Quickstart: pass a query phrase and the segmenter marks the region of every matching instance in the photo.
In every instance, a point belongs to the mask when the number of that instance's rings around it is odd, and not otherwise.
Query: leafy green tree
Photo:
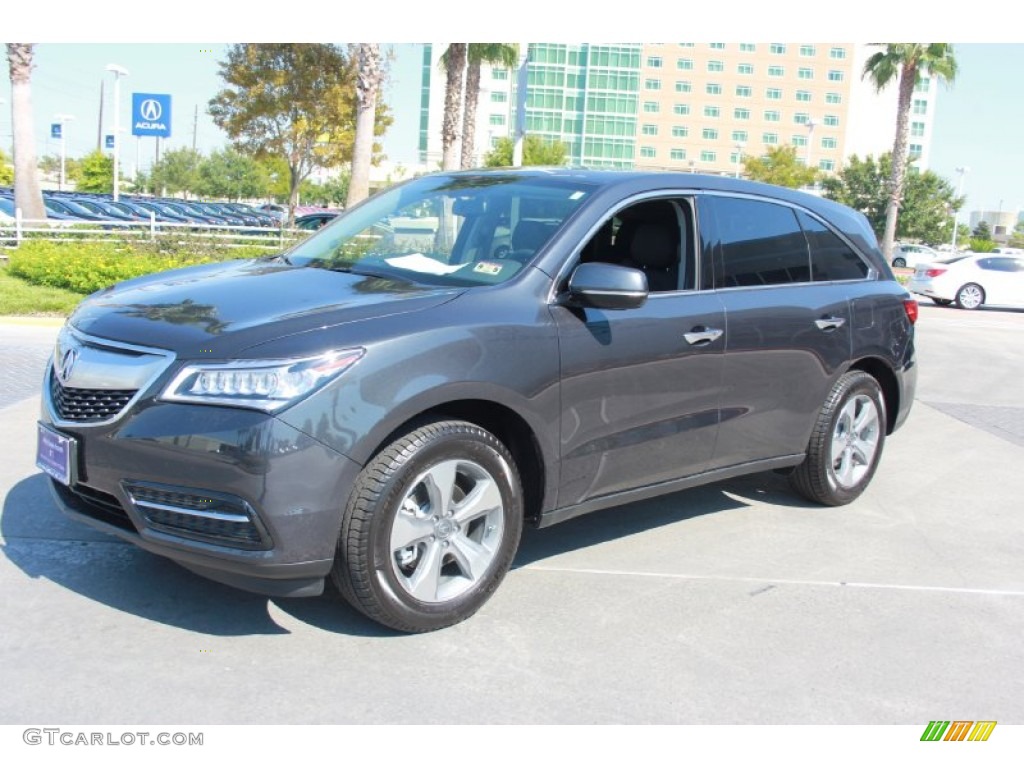
[[[984,220],[980,220],[972,232],[972,237],[984,240],[992,240],[992,235],[990,225]]]
[[[988,253],[994,250],[999,244],[991,239],[982,237],[971,237],[969,240],[970,250],[976,253]]]
[[[6,43],[11,87],[14,166],[14,195],[16,208],[20,208],[26,219],[39,220],[47,218],[38,179],[31,99],[31,73],[33,66],[34,44],[22,43]]]
[[[1016,225],[1008,240],[1008,245],[1017,248],[1024,248],[1024,220],[1019,220]]]
[[[548,142],[539,136],[530,133],[524,138],[523,153],[523,166],[559,166],[565,164],[568,150],[565,144],[560,142]],[[497,140],[493,149],[484,156],[484,167],[508,167],[512,165],[514,145],[512,138],[502,137]]]
[[[197,191],[200,181],[199,168],[203,158],[200,153],[190,148],[185,147],[165,152],[158,162],[153,165],[150,172],[150,181],[155,193],[175,195],[179,193],[185,193],[185,198]]]
[[[14,168],[10,164],[9,159],[4,152],[0,149],[0,185],[8,186],[14,183]]]
[[[75,175],[73,179],[76,183],[77,190],[84,192],[108,193],[112,191],[113,185],[113,158],[98,150],[87,155],[81,159]]]
[[[350,182],[349,174],[344,173],[321,184],[315,183],[308,180],[303,183],[301,190],[301,199],[309,204],[327,207],[345,207],[348,202],[348,193]]]
[[[813,184],[819,175],[816,169],[808,167],[797,158],[797,152],[795,146],[774,146],[769,148],[764,157],[745,156],[743,160],[745,174],[753,180],[785,187],[797,188]]]
[[[317,168],[333,168],[349,162],[352,156],[357,108],[355,65],[340,47],[332,44],[239,44],[232,46],[220,67],[220,74],[227,86],[210,101],[210,113],[215,123],[227,133],[238,150],[259,160],[274,157],[284,160],[288,169],[288,187],[289,223],[293,222],[301,182]],[[386,104],[378,100],[374,128],[375,135],[382,135],[391,121]]]
[[[906,177],[904,199],[896,233],[898,237],[933,244],[950,242],[953,222],[950,213],[962,206],[963,198],[957,199],[952,184],[932,172],[928,171],[923,173],[911,173]],[[822,181],[825,197],[847,205],[863,213],[880,240],[885,231],[887,206],[889,198],[886,182],[891,178],[891,155],[886,153],[876,160],[871,154],[862,159],[855,155],[849,157],[840,172]]]
[[[468,43],[467,48],[467,66],[465,86],[465,100],[463,116],[460,168],[466,169],[474,167],[474,159],[476,118],[480,88],[481,66],[487,63],[507,68],[513,68],[518,60],[518,46],[514,44],[500,43]]]
[[[269,180],[266,168],[253,159],[233,149],[228,149],[212,154],[198,165],[196,190],[205,197],[235,199],[264,197],[269,189]]]
[[[908,161],[907,153],[913,92],[915,85],[924,74],[950,83],[955,79],[958,68],[951,45],[947,43],[884,43],[884,49],[872,55],[865,64],[862,76],[869,79],[878,91],[882,91],[892,82],[898,82],[897,118],[896,132],[892,153],[892,172],[887,187],[888,194],[885,229],[882,239],[882,249],[887,261],[891,260],[893,247],[896,238],[898,213],[903,197]]]

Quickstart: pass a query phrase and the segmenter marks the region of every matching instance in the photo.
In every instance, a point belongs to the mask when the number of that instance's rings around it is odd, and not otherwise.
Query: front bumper
[[[41,422],[75,440],[75,459],[70,487],[51,479],[52,494],[63,511],[71,517],[175,561],[201,575],[246,590],[281,596],[319,595],[333,561],[344,506],[361,466],[302,431],[262,412],[226,407],[168,403],[142,398],[113,421],[101,424],[55,424],[51,402],[45,396]],[[202,496],[235,504],[228,512],[203,510],[193,501]],[[52,367],[45,383],[48,392]]]

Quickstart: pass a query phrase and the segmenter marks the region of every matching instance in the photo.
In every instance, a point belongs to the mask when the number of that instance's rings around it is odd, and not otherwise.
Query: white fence
[[[11,249],[28,240],[67,241],[152,241],[169,238],[183,240],[207,240],[222,247],[258,246],[273,250],[280,250],[309,235],[310,231],[285,228],[263,228],[252,226],[215,225],[195,223],[172,223],[158,222],[153,214],[148,222],[93,221],[85,223],[51,219],[24,219],[19,208],[14,219],[0,220],[0,247]]]

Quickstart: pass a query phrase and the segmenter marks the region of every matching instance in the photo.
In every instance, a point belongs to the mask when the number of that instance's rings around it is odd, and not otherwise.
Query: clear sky
[[[125,14],[84,12],[81,4],[67,3],[59,30],[53,27],[49,16],[5,23],[8,39],[19,32],[32,39],[53,41],[38,43],[32,83],[38,154],[59,154],[59,141],[50,139],[49,126],[58,112],[77,117],[67,128],[68,155],[77,156],[96,148],[101,81],[106,83],[107,118],[104,133],[109,132],[113,76],[103,70],[108,63],[120,64],[131,73],[121,81],[121,124],[129,125],[131,92],[170,93],[173,100],[172,136],[163,147],[191,146],[195,130],[196,145],[203,153],[223,147],[227,141],[206,113],[207,103],[221,86],[217,63],[224,58],[225,44],[171,42],[202,36],[254,41],[278,39],[275,18],[287,13],[285,6],[275,5],[275,16],[239,21],[236,15],[190,0],[177,1],[173,15],[133,3],[124,5]],[[1016,80],[1024,69],[1024,44],[998,41],[1001,31],[990,22],[1000,14],[999,3],[993,4],[986,23],[950,19],[945,28],[920,28],[920,16],[909,7],[886,28],[909,39],[931,38],[953,40],[961,72],[953,87],[939,89],[930,168],[956,184],[956,167],[969,166],[963,187],[968,209],[1024,209],[1024,153],[1017,142],[1024,124],[1024,100],[1014,97]],[[822,16],[832,4],[789,2],[790,14],[762,16],[764,4],[741,0],[734,5],[736,15],[705,15],[699,20],[677,18],[678,38],[764,41],[768,38],[817,43],[882,37],[862,19],[836,22]],[[610,33],[621,39],[648,40],[661,25],[666,3],[630,2],[631,16],[606,25],[591,18],[581,24],[569,10],[538,0],[521,0],[517,7],[542,15],[549,24],[511,18],[499,36],[479,22],[459,31],[464,38],[565,39],[565,29],[575,29],[578,39],[607,40]],[[396,121],[383,141],[390,160],[413,163],[419,116],[419,60],[410,45],[396,45],[387,97]],[[367,25],[367,19],[328,24],[312,34],[345,33],[383,41],[381,31],[388,30],[392,43],[450,37],[435,28],[438,22],[422,18],[423,4],[400,1],[379,6],[388,10],[388,25]],[[122,163],[129,172],[138,158],[143,169],[153,161],[155,138],[136,139],[127,134],[122,145]],[[0,113],[0,146],[10,152],[10,80],[0,77],[0,98],[7,101]],[[891,3],[867,0],[857,3],[863,17],[892,12]],[[462,5],[479,15],[479,4],[450,0],[444,6],[452,15]],[[131,24],[109,29],[109,19],[134,19]],[[306,25],[320,15],[302,12],[295,16]],[[538,26],[547,26],[552,34],[538,34]],[[82,13],[82,24],[76,24],[74,13]],[[120,41],[111,43],[87,42],[99,39]],[[50,2],[47,10],[65,4]],[[323,13],[329,23],[334,15]]]

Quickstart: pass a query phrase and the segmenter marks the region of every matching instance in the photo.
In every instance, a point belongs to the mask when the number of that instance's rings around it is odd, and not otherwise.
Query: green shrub
[[[118,282],[144,275],[199,263],[265,255],[267,251],[259,247],[231,249],[195,243],[194,246],[157,242],[125,243],[106,242],[100,243],[27,241],[9,254],[9,272],[36,285],[62,288],[80,293],[91,293]]]

